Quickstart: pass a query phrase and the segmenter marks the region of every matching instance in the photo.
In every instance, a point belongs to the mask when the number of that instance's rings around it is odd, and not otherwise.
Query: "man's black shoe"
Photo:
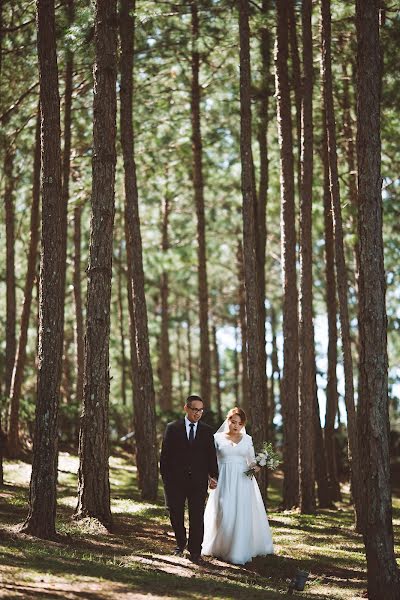
[[[196,564],[203,565],[205,564],[205,562],[200,555],[196,554],[190,554],[190,561]]]
[[[179,556],[183,556],[184,549],[179,547],[175,547],[174,551],[173,552],[174,555]]]

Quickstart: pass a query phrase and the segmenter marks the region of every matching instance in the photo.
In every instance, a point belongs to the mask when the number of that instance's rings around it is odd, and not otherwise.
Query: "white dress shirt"
[[[185,424],[187,437],[189,440],[190,428],[191,430],[190,425],[193,424],[194,426],[193,430],[194,438],[196,438],[197,427],[198,423],[192,423],[185,415]]]

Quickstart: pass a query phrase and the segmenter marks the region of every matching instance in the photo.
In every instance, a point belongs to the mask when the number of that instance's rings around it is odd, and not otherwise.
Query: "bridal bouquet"
[[[245,475],[251,478],[255,475],[256,471],[256,467],[267,467],[268,469],[275,470],[279,466],[280,462],[278,454],[274,450],[270,443],[264,443],[262,448],[260,452],[255,456],[255,462],[249,469],[245,471]]]

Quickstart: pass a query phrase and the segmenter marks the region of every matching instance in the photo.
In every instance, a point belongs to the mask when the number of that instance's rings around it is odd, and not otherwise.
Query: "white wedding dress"
[[[273,554],[273,546],[272,537],[266,513],[260,491],[256,479],[248,477],[244,473],[255,459],[255,455],[251,437],[245,433],[239,442],[235,444],[228,440],[224,433],[216,433],[214,436],[217,453],[219,472],[218,484],[216,489],[210,492],[204,515],[204,536],[201,554],[214,556],[235,564],[244,564],[251,561],[254,556]]]

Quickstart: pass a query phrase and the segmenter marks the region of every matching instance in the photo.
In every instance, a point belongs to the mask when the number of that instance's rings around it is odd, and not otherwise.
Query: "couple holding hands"
[[[184,409],[186,414],[184,418],[168,424],[165,432],[160,459],[160,469],[172,526],[176,540],[175,555],[182,555],[187,546],[192,562],[202,563],[201,554],[213,556],[235,564],[246,564],[254,557],[273,553],[272,537],[260,491],[256,479],[247,476],[245,472],[255,464],[255,453],[251,437],[245,431],[246,415],[242,409],[234,408],[228,412],[226,420],[214,435],[211,428],[201,421],[204,408],[202,399],[198,396],[188,396]],[[187,536],[184,520],[185,504],[187,500],[189,515],[189,531]],[[205,507],[208,488],[210,493]]]

